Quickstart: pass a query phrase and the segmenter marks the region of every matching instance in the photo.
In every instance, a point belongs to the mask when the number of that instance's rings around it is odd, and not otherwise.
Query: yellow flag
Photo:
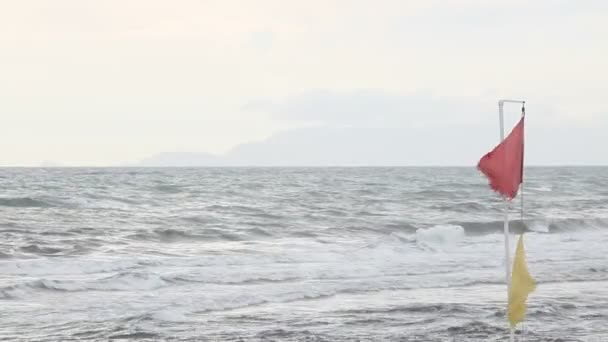
[[[511,287],[509,296],[508,311],[508,318],[511,325],[513,327],[518,323],[524,320],[526,312],[526,301],[529,294],[535,290],[536,286],[535,280],[530,275],[527,268],[522,234],[519,239],[513,263],[513,267],[511,281]]]

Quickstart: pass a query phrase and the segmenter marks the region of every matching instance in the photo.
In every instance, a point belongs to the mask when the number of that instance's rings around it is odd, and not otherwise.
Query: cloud
[[[48,159],[68,164],[105,165],[126,160],[136,160],[159,151],[183,150],[222,153],[239,144],[263,139],[282,129],[315,125],[324,128],[414,129],[452,124],[484,124],[495,132],[496,102],[500,97],[525,97],[530,103],[530,120],[544,123],[538,127],[593,127],[608,110],[605,96],[605,81],[608,77],[606,26],[607,2],[592,0],[579,1],[471,0],[382,1],[324,0],[289,2],[282,0],[183,0],[177,4],[164,0],[32,0],[5,2],[0,5],[0,111],[8,117],[0,129],[0,165],[32,165]]]
[[[274,33],[270,31],[258,31],[250,34],[250,42],[251,46],[257,49],[261,50],[266,51],[272,48],[274,41]]]

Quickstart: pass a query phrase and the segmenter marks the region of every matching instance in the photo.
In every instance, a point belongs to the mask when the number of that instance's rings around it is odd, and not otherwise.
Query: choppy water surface
[[[502,205],[475,168],[211,168],[207,169],[0,169],[0,339],[38,341],[100,340],[239,341],[504,341],[506,336],[502,221]],[[525,230],[529,269],[540,285],[529,301],[529,316],[524,328],[526,341],[608,341],[608,168],[532,168],[526,171],[526,220],[512,223],[514,234]],[[519,201],[511,209],[513,218],[518,217]]]

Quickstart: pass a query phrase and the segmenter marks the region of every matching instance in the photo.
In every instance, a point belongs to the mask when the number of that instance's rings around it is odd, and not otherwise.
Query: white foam
[[[426,250],[444,250],[447,248],[454,246],[464,239],[465,234],[463,227],[456,225],[438,225],[428,228],[421,228],[416,231],[416,242],[419,247]]]
[[[167,286],[169,284],[156,274],[134,273],[121,273],[114,276],[99,279],[88,279],[85,277],[79,276],[72,278],[63,277],[60,279],[40,279],[25,284],[26,287],[41,287],[55,290],[72,292],[92,290],[101,291],[130,291],[153,290]],[[23,287],[24,283],[15,287],[17,288]]]
[[[121,290],[127,291],[132,290],[154,290],[166,286],[167,284],[158,274],[134,273],[124,273],[116,276],[104,279],[98,282],[90,282],[88,285],[89,288],[99,290],[108,290],[112,291]]]
[[[186,322],[190,320],[186,317],[182,311],[180,311],[173,309],[165,309],[167,310],[162,310],[157,312],[153,314],[153,318],[157,320],[168,322],[176,322],[174,323]]]
[[[54,276],[80,274],[89,274],[115,272],[138,266],[138,260],[104,259],[96,259],[88,257],[90,259],[70,259],[70,263],[60,259],[43,259],[21,260],[7,260],[0,262],[0,273],[7,275],[47,276]]]
[[[541,192],[551,192],[553,190],[551,186],[540,186],[536,187],[528,187],[529,191],[530,190]]]
[[[540,221],[531,221],[527,226],[527,227],[530,231],[542,233],[549,233],[549,224],[548,222]]]

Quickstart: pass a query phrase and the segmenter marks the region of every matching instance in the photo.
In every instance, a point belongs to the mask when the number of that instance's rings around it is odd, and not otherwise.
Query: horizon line
[[[66,169],[89,168],[124,169],[181,168],[477,168],[477,165],[439,165],[429,164],[407,165],[334,165],[330,164],[324,165],[282,165],[278,164],[274,165],[233,165],[228,164],[224,165],[167,165],[149,166],[127,165],[71,165],[49,166],[35,166],[13,165],[0,165],[0,169]],[[552,167],[608,167],[608,164],[534,164],[530,165],[526,165],[525,168]]]

